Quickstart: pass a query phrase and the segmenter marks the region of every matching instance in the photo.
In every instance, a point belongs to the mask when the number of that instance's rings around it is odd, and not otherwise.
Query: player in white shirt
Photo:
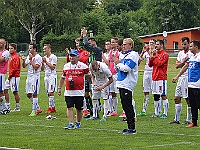
[[[93,117],[91,118],[86,119],[89,120],[97,120],[98,118],[97,114],[99,105],[99,103],[98,99],[103,98],[104,102],[104,112],[103,119],[99,121],[103,122],[106,121],[106,117],[107,117],[109,103],[108,102],[108,93],[109,95],[108,89],[108,85],[110,85],[113,81],[112,73],[111,72],[106,64],[102,62],[96,61],[92,61],[90,65],[90,70],[92,75],[92,79],[91,79],[93,87],[92,90],[93,96],[92,94],[93,104]]]
[[[54,92],[58,91],[57,90],[57,76],[56,71],[57,57],[53,54],[51,52],[51,45],[49,44],[44,44],[43,51],[45,55],[42,59],[42,65],[41,70],[44,71],[45,69],[45,75],[44,80],[46,91],[46,92],[48,95],[49,102],[49,106],[46,112],[47,114],[51,113],[55,113],[56,112],[54,98]]]
[[[140,58],[138,63],[140,64],[142,60],[145,60],[145,65],[143,79],[143,88],[144,96],[143,107],[142,111],[138,114],[136,115],[139,116],[146,116],[146,111],[148,106],[149,100],[150,99],[149,94],[152,90],[151,91],[152,77],[152,71],[153,67],[149,67],[148,65],[150,57],[150,52],[155,49],[155,40],[153,39],[151,39],[148,44],[144,44],[146,45],[144,46],[141,54],[140,53]]]
[[[22,66],[24,69],[27,65],[28,67],[28,72],[26,82],[26,92],[27,96],[30,100],[32,104],[32,111],[30,115],[28,116],[35,116],[42,112],[42,110],[39,105],[38,102],[38,97],[40,85],[40,70],[42,63],[42,57],[38,54],[37,53],[37,48],[36,44],[31,43],[29,46],[29,54],[26,59],[22,54],[22,61],[23,59]]]
[[[169,124],[174,124],[172,123],[180,124],[180,118],[182,107],[182,105],[181,98],[185,98],[185,99],[187,103],[187,114],[186,121],[181,124],[190,124],[191,116],[191,108],[189,103],[188,94],[188,73],[187,69],[185,73],[184,73],[179,77],[175,92],[175,98],[174,96],[175,106],[175,117],[173,121],[169,122]],[[179,52],[177,57],[176,64],[176,69],[181,68],[183,67],[189,58],[193,55],[189,49],[190,41],[191,40],[187,37],[184,37],[181,39],[182,45],[183,50]]]

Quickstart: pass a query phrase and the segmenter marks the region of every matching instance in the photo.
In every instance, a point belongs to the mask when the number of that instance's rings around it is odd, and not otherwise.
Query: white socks
[[[145,98],[143,104],[143,108],[142,112],[146,112],[146,110],[148,106],[149,99],[149,95],[145,95]]]
[[[177,121],[180,121],[180,116],[182,108],[182,103],[178,103],[180,104],[175,104],[175,119],[173,120]]]
[[[118,99],[119,98],[115,97],[111,100],[113,100],[113,112],[117,113],[117,109]]]
[[[98,114],[99,102],[98,100],[93,100],[93,117],[96,118],[98,117]]]

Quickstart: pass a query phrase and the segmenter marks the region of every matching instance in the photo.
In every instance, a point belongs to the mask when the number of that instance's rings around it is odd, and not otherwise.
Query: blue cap
[[[72,49],[69,54],[71,55],[75,55],[75,56],[79,55],[77,50]]]

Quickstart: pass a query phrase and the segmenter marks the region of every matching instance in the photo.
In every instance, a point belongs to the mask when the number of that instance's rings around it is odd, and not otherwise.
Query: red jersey
[[[13,54],[12,52],[9,62],[9,78],[16,77],[20,77],[20,68],[21,70],[20,63],[20,58],[16,52],[14,52]]]
[[[152,76],[152,80],[154,81],[163,80],[167,80],[167,71],[168,63],[169,55],[163,50],[159,50],[161,51],[158,51],[155,57],[150,58],[149,62],[148,66],[149,64],[149,67],[153,67]]]
[[[77,50],[79,55],[79,61],[84,63],[84,64],[88,65],[88,62],[90,54],[89,52],[81,48]],[[67,53],[66,58],[66,62],[69,62],[69,56]]]

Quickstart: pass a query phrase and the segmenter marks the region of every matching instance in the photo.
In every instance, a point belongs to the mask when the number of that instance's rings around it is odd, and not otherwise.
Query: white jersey
[[[153,67],[149,67],[148,63],[149,65],[149,62],[150,56],[148,52],[145,52],[142,57],[144,60],[145,58],[146,63],[145,61],[145,66],[144,71],[152,71],[153,69]]]
[[[46,63],[44,63],[45,69],[45,76],[57,75],[56,74],[56,67],[53,71]],[[57,63],[57,57],[53,54],[51,54],[50,57],[46,58],[48,57],[44,56],[45,57],[47,62],[53,65],[56,65]]]
[[[109,53],[103,53],[103,54],[108,61],[109,59]],[[105,63],[103,59],[102,58],[102,62]]]
[[[93,70],[91,65],[90,63],[90,67],[91,75],[92,73],[95,77],[95,84],[100,85],[101,85],[105,84],[108,80],[108,78],[112,76],[112,74],[107,65],[102,62],[97,61],[97,62],[99,66],[99,70],[96,72]]]
[[[36,71],[30,63],[29,56],[28,54],[26,61],[25,59],[25,64],[28,64],[28,76],[36,75],[40,75],[40,69],[42,62],[42,57],[38,54],[36,54],[35,57],[32,58],[32,61],[36,64],[40,66]]]
[[[183,62],[185,57],[188,56],[189,59],[192,55],[193,55],[190,50],[189,50],[186,54],[184,50],[182,50],[178,53],[177,60],[178,61],[182,63]],[[186,71],[180,76],[187,76],[188,75],[188,71]]]

